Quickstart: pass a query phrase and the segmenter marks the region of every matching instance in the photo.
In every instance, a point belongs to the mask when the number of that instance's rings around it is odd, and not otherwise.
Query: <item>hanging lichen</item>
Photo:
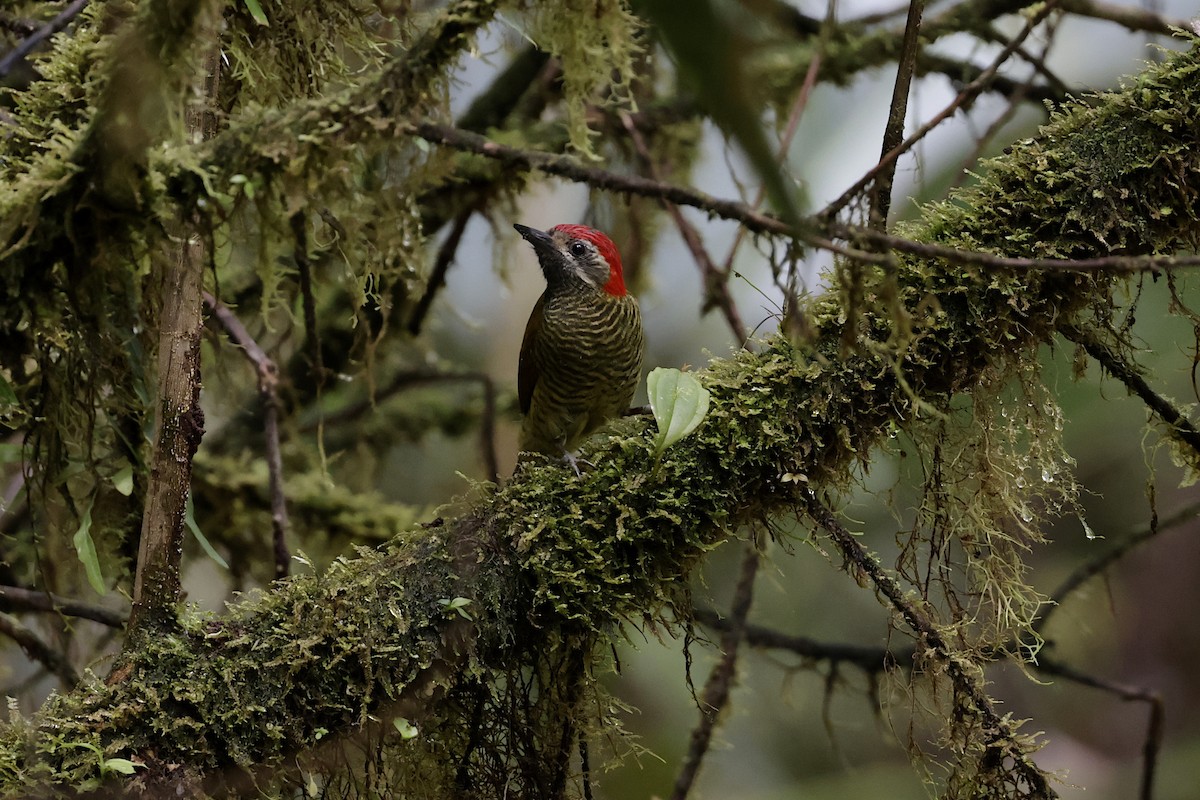
[[[585,157],[594,157],[593,130],[588,121],[589,106],[596,104],[611,106],[629,105],[631,99],[630,86],[635,76],[634,61],[642,49],[639,37],[642,22],[631,13],[624,0],[565,0],[552,4],[535,4],[532,39],[561,60],[565,93],[566,123],[572,148]]]

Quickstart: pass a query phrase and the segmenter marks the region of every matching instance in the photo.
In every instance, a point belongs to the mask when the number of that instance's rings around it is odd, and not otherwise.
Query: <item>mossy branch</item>
[[[843,306],[831,293],[808,306],[814,338],[800,343],[779,337],[699,373],[712,397],[708,419],[695,434],[668,450],[656,467],[651,422],[633,418],[616,423],[583,454],[597,467],[576,479],[555,466],[534,466],[460,516],[399,537],[386,548],[341,561],[322,574],[289,579],[242,601],[217,620],[192,622],[184,631],[146,639],[120,672],[50,701],[29,724],[12,723],[0,730],[0,794],[27,795],[31,786],[71,786],[98,773],[80,741],[146,764],[137,786],[151,792],[189,782],[223,784],[390,716],[403,716],[420,729],[411,751],[421,769],[407,789],[413,796],[449,795],[474,735],[459,708],[446,700],[459,688],[493,682],[559,648],[576,646],[678,598],[699,559],[743,524],[806,507],[810,491],[835,493],[849,484],[851,470],[892,427],[918,426],[922,408],[952,415],[954,398],[1030,374],[1039,345],[1051,341],[1059,324],[1079,321],[1090,305],[1108,303],[1114,278],[1098,275],[1003,271],[906,256],[897,258],[895,275],[915,336],[896,347],[889,310],[864,309],[857,352],[841,354]],[[976,186],[929,210],[908,237],[954,249],[1053,259],[1162,253],[1197,244],[1197,198],[1200,194],[1200,52],[1195,49],[1150,67],[1131,87],[1056,118],[1037,139],[1017,144]],[[1035,793],[1045,784],[1025,779]]]

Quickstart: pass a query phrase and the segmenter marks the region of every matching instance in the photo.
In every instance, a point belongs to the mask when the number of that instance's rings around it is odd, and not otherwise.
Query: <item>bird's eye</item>
[[[569,250],[572,255],[576,257],[583,257],[587,252],[587,248],[585,244],[578,241],[570,243]]]

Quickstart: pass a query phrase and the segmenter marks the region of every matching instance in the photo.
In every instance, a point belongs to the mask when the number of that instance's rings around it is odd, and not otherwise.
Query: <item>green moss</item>
[[[561,59],[567,114],[566,124],[572,148],[582,157],[594,157],[593,132],[588,123],[589,106],[594,104],[619,105],[630,103],[630,85],[637,74],[633,63],[641,50],[638,36],[642,23],[621,0],[559,0],[559,2],[540,4],[535,12],[533,38],[539,46]]]

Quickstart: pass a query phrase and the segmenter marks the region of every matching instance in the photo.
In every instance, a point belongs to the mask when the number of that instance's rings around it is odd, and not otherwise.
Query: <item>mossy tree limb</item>
[[[12,723],[0,731],[0,793],[26,795],[31,785],[70,787],[97,776],[101,766],[79,742],[147,764],[131,788],[161,791],[165,784],[227,782],[396,715],[417,725],[405,790],[412,796],[451,796],[485,750],[461,699],[520,675],[678,599],[699,559],[744,524],[804,509],[810,491],[833,495],[851,483],[852,468],[895,428],[918,429],[930,413],[961,418],[963,396],[994,395],[1009,383],[1036,381],[1036,354],[1063,325],[1101,325],[1090,312],[1108,305],[1115,277],[978,269],[898,256],[894,275],[913,336],[897,340],[889,308],[864,308],[857,351],[842,354],[843,301],[832,292],[807,307],[815,334],[808,342],[774,338],[757,353],[743,352],[700,373],[712,396],[708,419],[695,434],[667,451],[656,469],[652,424],[637,418],[618,423],[584,454],[597,467],[575,480],[555,466],[533,467],[458,517],[400,536],[388,548],[340,561],[324,574],[294,578],[244,600],[219,619],[143,641],[119,674],[54,699],[29,723]],[[1197,244],[1200,188],[1200,51],[1194,49],[1149,68],[1131,87],[1058,117],[1039,137],[1014,147],[976,186],[933,208],[907,232],[914,239],[1014,256],[1078,257],[1169,252]],[[961,774],[971,776],[978,796],[997,790],[986,776],[997,769],[986,732],[970,725],[954,731]],[[999,529],[1021,498],[1005,495],[977,519]],[[966,644],[952,657],[975,669],[983,656]],[[927,607],[933,631],[954,623]],[[993,557],[1005,544],[992,540],[981,558]],[[510,786],[472,786],[499,796]],[[1011,743],[1027,756],[1030,742]]]

